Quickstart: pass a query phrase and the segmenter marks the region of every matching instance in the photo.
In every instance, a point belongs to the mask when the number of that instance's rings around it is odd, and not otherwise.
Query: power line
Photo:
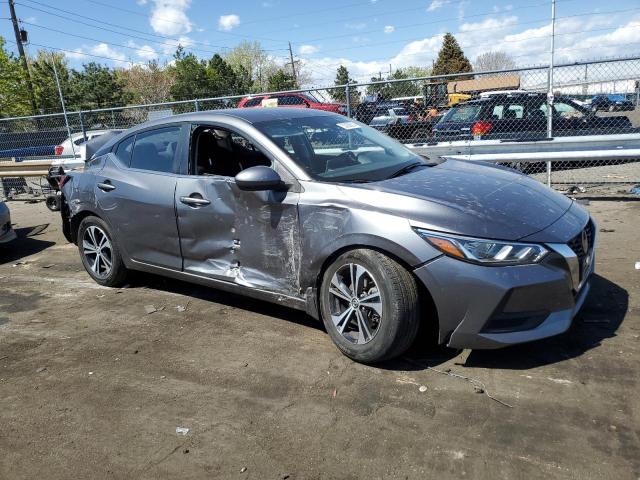
[[[23,3],[18,3],[22,6],[50,15],[94,28],[96,28],[118,34],[125,35],[124,33],[108,29],[100,25],[108,25],[122,30],[129,31],[144,35],[147,37],[154,37],[166,40],[177,41],[170,37],[153,33],[150,33],[127,27],[122,26],[102,20],[82,15],[55,7],[33,0],[20,0],[26,1],[65,13],[65,14],[74,16],[99,24],[93,25],[62,15],[45,10]],[[201,41],[190,40],[190,43],[200,45],[222,49],[230,50],[232,47],[217,45],[211,45]],[[129,36],[147,41],[153,41],[147,38],[137,37],[128,33]],[[284,51],[287,49],[273,49],[268,51]],[[161,42],[155,41],[157,43],[163,43]]]
[[[405,39],[389,42],[369,43],[369,44],[326,50],[325,52],[331,52],[345,51],[378,46],[383,46],[398,43],[404,43],[408,42],[426,40],[423,36],[422,38]],[[480,46],[493,46],[497,43],[517,43],[544,38],[548,38],[551,36],[547,34],[547,35],[530,36],[525,38],[510,40],[503,39],[495,42],[484,44],[480,44],[476,43],[467,45],[460,45],[461,48],[472,48]],[[614,30],[621,28],[639,28],[640,26],[632,26],[624,27],[616,26],[597,29],[575,31],[559,33],[556,33],[556,36],[595,32],[601,31]],[[458,36],[470,33],[471,32],[462,31],[464,32],[456,32],[453,34]],[[501,27],[491,27],[490,30],[499,30]],[[359,60],[365,62],[375,61],[377,60]],[[514,25],[509,25],[501,28],[503,29]],[[473,32],[479,31],[483,29],[476,29]]]
[[[114,5],[96,0],[84,0],[84,1],[95,4],[99,5],[119,11],[128,13],[149,19],[151,18],[147,14],[137,11],[120,7],[114,6]],[[246,35],[230,32],[219,31],[215,32],[220,34],[253,39],[258,39],[272,42],[285,43],[280,40],[277,40],[264,37],[259,37]],[[154,17],[161,21],[178,25],[187,26],[186,22],[180,22],[166,18],[160,17]]]
[[[557,20],[585,16],[593,16],[619,13],[623,13],[640,10],[639,7],[625,9],[608,11],[604,12],[583,12],[585,13],[557,17]],[[419,27],[453,21],[460,19],[457,17],[453,18],[449,18],[432,21],[415,23],[395,26],[396,31],[407,28]],[[351,33],[306,39],[298,40],[297,43],[305,42],[308,43],[331,39],[354,36],[353,31]],[[522,25],[540,22],[549,22],[548,16],[543,19],[524,22],[517,22],[510,25],[511,26]],[[467,16],[462,18],[467,19],[491,15],[495,15],[496,12],[491,11]],[[517,8],[520,10],[542,6],[546,6],[549,2],[540,3],[522,6]],[[361,35],[375,33],[380,33],[380,29],[357,32]],[[495,27],[491,27],[486,30],[495,29]],[[474,31],[482,30],[484,29],[474,29]],[[510,14],[515,12],[507,12]]]
[[[145,66],[147,64],[140,62],[138,62],[100,55],[86,53],[84,52],[71,50],[30,42],[30,45],[34,45],[45,49],[46,50],[52,50],[70,53],[75,55],[79,55],[103,59],[135,65]],[[5,40],[9,43],[16,44],[16,42]]]

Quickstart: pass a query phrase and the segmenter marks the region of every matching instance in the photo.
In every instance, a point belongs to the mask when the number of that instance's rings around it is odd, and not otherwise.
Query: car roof
[[[321,110],[310,109],[284,108],[275,107],[271,108],[239,108],[194,112],[169,116],[158,119],[145,122],[130,128],[113,138],[103,146],[97,154],[109,149],[116,143],[127,136],[140,130],[152,127],[160,127],[164,125],[169,125],[181,122],[214,122],[222,120],[226,117],[236,118],[251,124],[267,121],[272,121],[285,120],[293,118],[304,118],[314,116],[320,117],[325,116],[334,116],[347,118],[335,113]]]

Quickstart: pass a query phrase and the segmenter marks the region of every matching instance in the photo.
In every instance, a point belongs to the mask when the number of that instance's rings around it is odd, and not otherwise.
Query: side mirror
[[[257,191],[278,190],[282,190],[285,185],[280,176],[276,171],[269,167],[265,166],[255,166],[243,170],[235,176],[235,181],[239,189],[247,191]]]

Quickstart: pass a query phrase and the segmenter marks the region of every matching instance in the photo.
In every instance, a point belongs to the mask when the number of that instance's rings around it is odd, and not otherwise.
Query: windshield
[[[357,182],[375,181],[388,178],[402,168],[415,163],[424,164],[422,158],[412,152],[407,148],[374,129],[360,123],[338,115],[325,115],[260,122],[254,125],[266,135],[314,179],[332,182]]]
[[[303,95],[310,99],[312,101],[316,103],[322,103],[315,95],[310,92],[305,92]]]

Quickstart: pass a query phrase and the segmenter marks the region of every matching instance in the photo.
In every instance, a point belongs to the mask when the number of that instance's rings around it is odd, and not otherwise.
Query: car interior
[[[243,170],[255,166],[272,166],[271,161],[251,143],[242,137],[228,130],[207,126],[199,126],[193,132],[191,146],[191,172],[196,175],[212,175],[233,177]]]

